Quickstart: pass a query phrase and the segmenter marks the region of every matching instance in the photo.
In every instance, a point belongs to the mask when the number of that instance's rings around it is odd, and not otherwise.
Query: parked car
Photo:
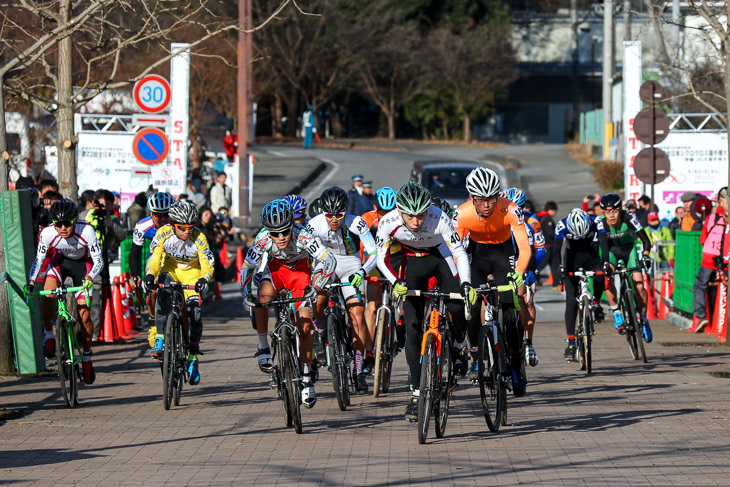
[[[465,186],[466,176],[475,168],[484,166],[473,161],[445,160],[434,160],[432,161],[415,161],[412,167],[410,179],[423,185],[430,191],[432,195],[442,197],[451,205],[456,208],[470,198]]]

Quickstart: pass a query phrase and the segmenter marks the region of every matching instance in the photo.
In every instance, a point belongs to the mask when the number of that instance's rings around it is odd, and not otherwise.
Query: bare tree
[[[480,114],[493,106],[496,94],[507,87],[515,78],[514,55],[510,46],[506,40],[506,31],[501,35],[481,29],[464,35],[457,35],[445,29],[437,29],[432,32],[426,42],[427,54],[432,69],[431,78],[442,82],[450,91],[463,121],[463,135],[465,141],[471,141],[472,117]]]

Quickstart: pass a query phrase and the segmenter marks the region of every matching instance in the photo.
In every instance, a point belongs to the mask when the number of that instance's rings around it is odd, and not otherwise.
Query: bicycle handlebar
[[[90,307],[90,300],[88,294],[83,286],[65,286],[63,285],[55,289],[38,291],[36,292],[26,293],[26,304],[29,308],[32,315],[35,313],[32,303],[29,298],[36,296],[39,297],[52,295],[63,296],[69,293],[73,293],[83,291],[87,307]]]
[[[516,288],[513,283],[508,284],[504,285],[491,284],[495,282],[491,278],[487,284],[483,284],[475,289],[477,293],[484,295],[495,292],[499,293],[504,292],[512,292],[513,302],[515,307],[517,311],[520,311],[521,307],[519,303],[519,300]]]
[[[151,287],[159,289],[170,289],[191,290],[195,290],[195,285],[184,285],[180,283],[176,282],[173,282],[165,284],[161,283],[156,283]]]
[[[267,308],[272,306],[281,305],[286,305],[295,303],[307,300],[309,298],[303,297],[287,298],[281,298],[266,302],[262,303],[258,303],[254,304],[254,307],[259,308]]]

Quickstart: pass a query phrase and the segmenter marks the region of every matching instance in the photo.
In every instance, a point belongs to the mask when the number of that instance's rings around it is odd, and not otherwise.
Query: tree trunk
[[[284,135],[283,130],[282,121],[284,114],[283,101],[279,93],[275,94],[273,99],[272,116],[272,133],[275,138],[283,138]]]
[[[448,124],[448,119],[444,118],[442,120],[442,126],[443,136],[444,140],[449,140],[450,138]]]
[[[330,116],[332,133],[335,138],[341,138],[343,133],[343,127],[341,110],[339,106],[335,104],[333,104]]]
[[[391,140],[395,140],[396,136],[395,127],[395,112],[393,111],[389,111],[386,115],[388,127],[388,139]]]
[[[296,137],[297,131],[299,124],[299,114],[297,110],[297,98],[296,94],[292,94],[289,98],[287,105],[288,117],[287,130],[286,132],[289,137]]]
[[[8,284],[4,282],[0,284],[0,375],[7,375],[14,374],[13,360],[12,333],[9,306]],[[9,168],[8,160],[1,156],[7,150],[4,103],[3,79],[0,75],[0,195],[8,189]],[[0,276],[4,276],[6,270],[4,241],[0,234]]]
[[[57,143],[58,157],[58,180],[61,194],[65,197],[76,201],[78,197],[78,190],[75,159],[75,151],[73,117],[74,113],[73,100],[72,71],[72,39],[70,35],[59,41],[58,64],[58,79],[57,92],[58,108],[56,116],[58,135]],[[59,13],[63,23],[70,21],[71,5],[71,0],[62,0],[59,9]],[[64,148],[64,143],[68,141],[69,149]]]
[[[464,133],[464,141],[469,142],[471,142],[472,135],[471,134],[471,121],[469,113],[465,109],[464,114],[464,119],[463,123]]]

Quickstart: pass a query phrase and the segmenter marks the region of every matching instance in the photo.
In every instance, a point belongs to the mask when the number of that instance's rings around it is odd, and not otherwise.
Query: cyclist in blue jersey
[[[583,210],[579,208],[573,208],[566,218],[559,221],[555,228],[555,234],[553,260],[551,264],[552,268],[559,269],[561,262],[561,249],[565,241],[565,251],[564,268],[567,273],[582,269],[586,271],[602,270],[608,275],[612,271],[608,259],[608,242],[606,232],[594,216],[590,216]],[[575,330],[578,311],[577,293],[579,289],[578,277],[564,276],[566,302],[565,323],[568,346],[565,350],[564,357],[565,361],[569,363],[575,362],[576,351]],[[604,279],[594,279],[593,286],[594,297],[600,298],[604,290]],[[605,318],[605,313],[596,301],[595,316],[597,322],[602,322]],[[601,250],[600,256],[598,246]]]

